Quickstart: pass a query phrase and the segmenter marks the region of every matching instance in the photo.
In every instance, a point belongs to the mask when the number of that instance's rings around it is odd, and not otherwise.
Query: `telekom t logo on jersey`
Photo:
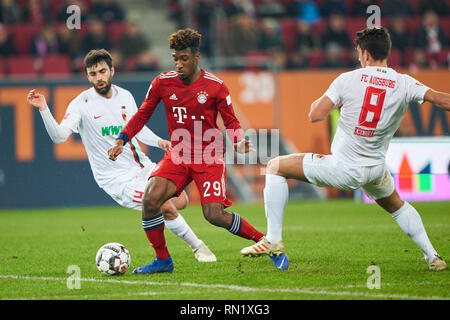
[[[183,118],[184,119],[188,118],[187,117],[186,107],[172,107],[173,113],[174,113],[174,117],[177,118],[177,121],[175,122],[179,123],[184,124]]]
[[[183,120],[188,118],[187,111],[185,107],[172,107],[173,112],[174,116],[177,120],[176,123],[184,124],[185,123]],[[197,120],[197,117],[193,115],[190,118],[190,119],[195,120]],[[203,114],[201,117],[200,115],[200,120],[203,120],[204,118]]]

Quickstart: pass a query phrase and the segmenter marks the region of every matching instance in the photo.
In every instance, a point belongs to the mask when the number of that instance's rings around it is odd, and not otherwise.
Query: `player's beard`
[[[111,87],[112,83],[112,77],[110,77],[106,82],[102,82],[106,84],[102,87],[100,88],[99,89],[98,84],[94,85],[94,90],[95,88],[96,92],[103,96],[107,95]]]

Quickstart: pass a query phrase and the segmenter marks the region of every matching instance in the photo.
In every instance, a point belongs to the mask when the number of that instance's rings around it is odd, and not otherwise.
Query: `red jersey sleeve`
[[[228,89],[223,82],[218,94],[217,101],[217,107],[220,114],[223,120],[225,126],[227,130],[226,131],[230,139],[235,143],[242,140],[243,136],[242,131],[239,120],[236,118],[233,107],[230,94]]]
[[[119,135],[118,139],[122,139],[125,143],[133,138],[143,127],[147,123],[161,100],[160,87],[160,80],[158,75],[152,82],[148,90],[145,98],[143,102],[138,110],[128,122],[123,130]]]

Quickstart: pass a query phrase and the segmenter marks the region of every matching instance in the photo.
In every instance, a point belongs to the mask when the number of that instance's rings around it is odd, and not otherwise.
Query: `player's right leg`
[[[145,266],[134,269],[133,273],[145,274],[149,273],[166,272],[173,272],[173,263],[166,245],[166,242],[164,234],[164,218],[161,212],[161,208],[166,201],[177,194],[177,188],[175,184],[168,179],[156,176],[150,177],[150,179],[143,197],[142,200],[143,204],[142,213],[142,225],[148,239],[155,251],[156,255],[156,260]]]
[[[289,265],[289,261],[285,251],[282,239],[282,226],[285,208],[287,204],[289,191],[286,179],[290,178],[308,182],[303,171],[303,159],[306,154],[290,154],[292,155],[281,156],[270,160],[266,169],[266,182],[264,190],[264,202],[267,221],[267,235],[259,242],[252,246],[241,249],[241,255],[255,257],[265,255],[269,255],[277,268],[283,270],[287,269]]]
[[[282,242],[282,224],[284,215],[284,211],[288,201],[289,193],[287,179],[294,179],[308,182],[303,171],[303,162],[304,154],[290,154],[292,155],[281,156],[270,160],[266,169],[266,181],[264,191],[264,201],[267,220],[267,233],[266,237],[269,242],[277,247],[272,250],[272,255],[279,255],[284,253],[284,246]]]
[[[438,254],[431,243],[428,237],[420,215],[415,208],[406,201],[403,202],[394,186],[394,191],[389,196],[377,199],[374,200],[394,218],[400,227],[415,243],[423,253],[430,270],[437,271],[445,270],[447,267],[445,262]],[[377,192],[379,193],[382,189],[383,182],[380,184],[375,186],[375,188],[365,187],[364,190],[371,198],[376,198]],[[385,181],[384,186],[389,185],[394,182]],[[389,173],[389,177],[384,176],[384,179],[392,179]]]

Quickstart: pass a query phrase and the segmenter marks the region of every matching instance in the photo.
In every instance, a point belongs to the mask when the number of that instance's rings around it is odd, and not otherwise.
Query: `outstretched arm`
[[[27,97],[28,102],[35,107],[39,109],[42,118],[46,129],[52,141],[56,144],[64,142],[70,136],[72,132],[69,128],[59,125],[54,118],[51,113],[48,107],[45,97],[41,94],[37,92],[33,88],[29,93]]]
[[[443,109],[447,111],[450,111],[450,94],[442,92],[435,91],[435,90],[430,89],[425,93],[424,98],[424,100],[432,103],[438,107]]]
[[[136,136],[137,139],[147,145],[155,147],[159,147],[165,151],[170,151],[172,148],[171,142],[167,140],[162,139],[146,126],[144,126],[141,130]]]
[[[157,147],[158,147],[158,142],[162,139],[146,126],[144,125],[141,130],[136,134],[136,138],[143,143],[150,146]]]

